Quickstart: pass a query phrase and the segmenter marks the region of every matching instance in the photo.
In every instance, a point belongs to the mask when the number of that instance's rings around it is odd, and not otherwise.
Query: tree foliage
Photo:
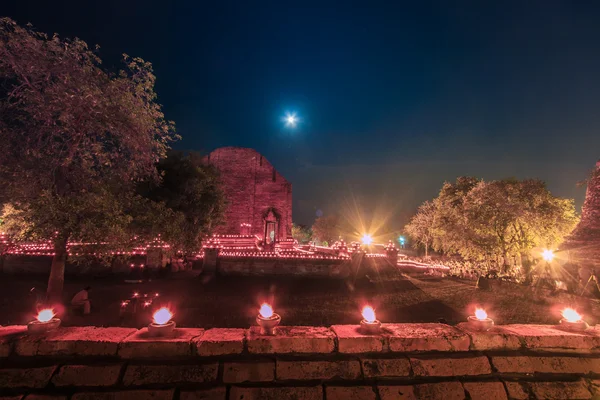
[[[424,204],[406,227],[413,240],[422,245],[427,239],[434,250],[450,254],[460,254],[464,259],[477,260],[503,259],[506,264],[511,257],[520,256],[522,260],[529,257],[532,249],[539,247],[555,248],[572,230],[578,221],[573,200],[554,197],[547,189],[543,181],[532,179],[523,180],[509,179],[487,182],[469,177],[459,177],[455,183],[445,183],[436,199]]]
[[[332,243],[339,238],[342,233],[341,224],[340,218],[335,214],[333,215],[325,216],[317,218],[314,223],[312,227],[313,239],[315,239],[322,243],[325,242]]]
[[[128,231],[132,218],[129,211],[144,201],[133,192],[139,180],[159,180],[156,163],[165,156],[170,141],[177,139],[173,123],[165,120],[154,90],[155,78],[150,64],[138,58],[123,57],[124,68],[115,73],[103,69],[98,55],[79,39],[61,39],[56,35],[49,37],[30,28],[21,27],[11,20],[5,18],[0,20],[0,165],[0,183],[3,188],[1,201],[11,204],[5,215],[5,226],[22,238],[52,238],[56,250],[47,292],[56,298],[62,291],[67,239],[72,238],[88,241],[121,241]]]
[[[292,226],[292,237],[296,240],[301,244],[305,244],[311,241],[313,236],[311,228],[308,227],[304,225],[295,224],[295,222]]]

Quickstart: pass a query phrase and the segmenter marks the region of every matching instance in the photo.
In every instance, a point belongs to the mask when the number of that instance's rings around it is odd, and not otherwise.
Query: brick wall
[[[446,399],[581,399],[600,398],[600,332],[592,329],[585,333],[568,333],[551,326],[529,325],[510,325],[498,327],[487,333],[472,332],[464,323],[456,327],[439,324],[384,324],[384,334],[371,336],[359,334],[356,326],[344,325],[325,327],[281,327],[276,336],[261,336],[256,329],[178,329],[175,337],[163,340],[148,337],[146,329],[84,327],[80,328],[62,328],[46,335],[30,336],[23,326],[0,327],[0,399],[178,399],[231,400],[276,399],[339,400]]]
[[[235,147],[224,147],[215,150],[208,155],[207,161],[216,167],[220,172],[226,196],[228,200],[228,207],[226,213],[226,224],[218,229],[216,233],[225,234],[239,234],[241,223],[248,223],[252,225],[250,233],[264,237],[264,215],[271,207],[280,215],[280,222],[278,232],[280,240],[291,236],[292,212],[292,192],[291,183],[278,173],[270,162],[254,149]]]

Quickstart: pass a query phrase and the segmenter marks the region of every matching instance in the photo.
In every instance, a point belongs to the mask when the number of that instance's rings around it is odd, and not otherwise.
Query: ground
[[[582,313],[589,324],[595,324],[600,313],[598,301],[570,295],[563,292],[553,295],[546,291],[535,294],[531,289],[507,283],[496,283],[490,291],[477,290],[473,281],[425,276],[421,274],[404,275],[398,272],[373,283],[365,281],[351,285],[339,280],[317,279],[246,277],[222,277],[206,282],[187,271],[167,279],[138,284],[129,284],[114,278],[68,280],[65,285],[65,297],[69,297],[86,285],[92,286],[91,298],[93,309],[91,316],[66,315],[62,317],[64,325],[129,326],[142,326],[148,324],[150,316],[146,315],[120,320],[119,313],[121,301],[128,298],[135,292],[161,295],[155,304],[168,304],[174,311],[178,325],[188,327],[236,327],[245,328],[253,325],[260,303],[266,301],[272,303],[286,325],[325,325],[359,323],[361,306],[368,303],[375,307],[378,319],[384,322],[436,322],[441,319],[451,324],[464,321],[477,305],[483,306],[497,324],[522,323],[556,324],[560,317],[560,308],[570,305]],[[37,279],[4,276],[0,283],[0,324],[22,324],[31,320],[36,311],[28,291],[34,286],[43,288],[46,284],[43,276]]]

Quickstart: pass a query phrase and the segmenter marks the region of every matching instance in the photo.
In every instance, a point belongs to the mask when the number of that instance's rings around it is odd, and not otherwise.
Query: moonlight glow
[[[296,114],[297,113],[286,113],[284,120],[286,124],[286,127],[293,128],[295,128],[297,125],[299,121],[299,119]]]

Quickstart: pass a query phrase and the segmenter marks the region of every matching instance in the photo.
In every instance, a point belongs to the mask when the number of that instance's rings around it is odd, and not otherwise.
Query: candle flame
[[[475,311],[475,317],[479,320],[484,320],[488,318],[486,311],[480,308],[477,308]]]
[[[376,319],[375,313],[374,309],[370,306],[365,306],[362,311],[362,315],[365,320],[370,323],[373,323]]]
[[[578,312],[571,308],[565,308],[562,312],[562,316],[569,322],[577,322],[583,319],[582,318],[582,317]]]
[[[54,311],[51,309],[44,309],[40,311],[39,312],[37,318],[38,322],[48,322],[48,321],[52,320],[55,315]]]
[[[268,304],[267,303],[263,303],[260,308],[259,312],[261,317],[266,318],[271,318],[273,315],[273,311],[272,307]]]
[[[169,322],[173,315],[169,310],[168,308],[164,307],[163,307],[154,313],[153,317],[154,323],[161,325],[163,325]]]

